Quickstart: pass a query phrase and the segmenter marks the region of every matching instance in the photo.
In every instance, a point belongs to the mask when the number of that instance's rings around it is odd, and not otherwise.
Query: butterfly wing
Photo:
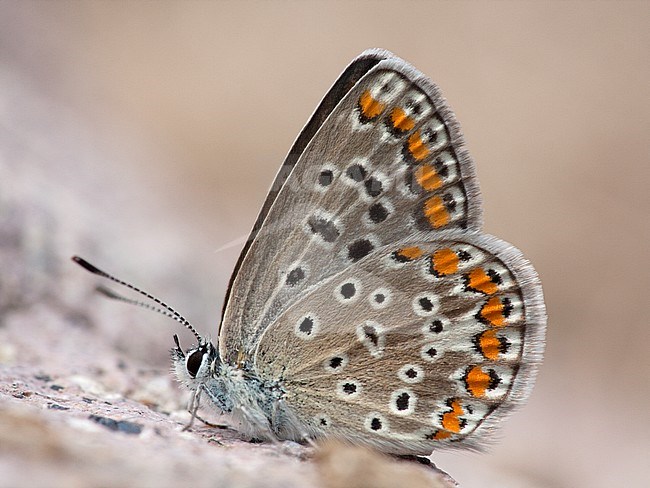
[[[537,363],[541,360],[546,317],[541,287],[535,271],[516,248],[496,238],[474,232],[443,232],[432,242],[422,233],[378,249],[310,291],[281,314],[262,336],[255,357],[255,368],[262,378],[279,381],[285,393],[284,403],[309,436],[336,436],[397,454],[429,454],[434,448],[467,446],[479,449],[485,442],[486,433],[515,406],[524,401],[532,388]]]
[[[231,281],[221,327],[219,345],[221,356],[230,363],[250,359],[261,334],[294,301],[312,287],[370,254],[376,249],[416,232],[431,238],[444,229],[457,228],[472,230],[480,228],[480,201],[473,163],[465,149],[458,125],[436,86],[407,63],[385,51],[373,50],[356,59],[335,84],[295,144],[279,174],[244,250]]]

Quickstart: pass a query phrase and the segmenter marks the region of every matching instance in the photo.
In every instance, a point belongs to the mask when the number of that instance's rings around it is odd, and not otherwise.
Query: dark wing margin
[[[276,176],[254,225],[239,256],[230,278],[222,309],[222,320],[230,297],[234,280],[251,245],[264,222],[268,213],[278,194],[288,178],[307,145],[339,102],[357,83],[366,73],[382,60],[394,57],[391,52],[381,49],[370,49],[365,51],[351,62],[339,77],[322,100],[296,139]]]

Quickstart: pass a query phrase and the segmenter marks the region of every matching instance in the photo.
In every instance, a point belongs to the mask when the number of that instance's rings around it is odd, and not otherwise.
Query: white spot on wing
[[[424,372],[423,368],[418,365],[414,364],[406,364],[398,371],[397,375],[401,381],[411,384],[419,383],[424,380]]]
[[[324,370],[329,373],[338,373],[344,370],[344,368],[349,364],[349,359],[347,355],[343,353],[334,354],[330,357],[326,359],[323,363]]]
[[[376,289],[371,293],[369,294],[368,299],[372,308],[377,309],[382,309],[387,307],[390,303],[392,299],[392,293],[388,288],[382,287]]]
[[[438,353],[436,347],[436,343],[427,343],[421,347],[420,353],[420,357],[424,360],[428,362],[433,362],[437,360]]]
[[[373,433],[378,433],[383,434],[388,433],[390,429],[389,424],[386,418],[381,414],[377,412],[372,412],[366,416],[364,422],[364,426],[367,431]]]
[[[320,327],[320,322],[317,316],[313,313],[309,313],[304,315],[299,318],[294,327],[294,332],[299,339],[307,340],[311,339],[318,334]]]
[[[359,397],[363,389],[361,383],[358,381],[350,378],[346,378],[346,379],[339,381],[336,386],[336,393],[339,398],[346,400],[353,400]]]
[[[428,292],[430,293],[423,293],[419,294],[414,298],[412,302],[412,306],[413,310],[416,315],[425,317],[435,315],[439,308],[438,296],[434,293]]]
[[[357,326],[357,336],[359,340],[368,350],[372,357],[380,358],[383,354],[385,343],[385,332],[382,325],[374,321],[369,320]]]
[[[406,389],[400,389],[392,392],[389,404],[389,408],[392,413],[399,416],[407,416],[414,413],[417,401],[417,397],[412,390],[404,388]]]
[[[345,304],[349,304],[357,301],[362,292],[362,286],[360,280],[353,278],[349,278],[337,285],[334,291],[334,296],[339,303]]]

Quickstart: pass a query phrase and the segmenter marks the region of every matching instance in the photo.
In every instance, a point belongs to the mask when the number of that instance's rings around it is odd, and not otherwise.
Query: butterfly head
[[[174,335],[175,346],[171,351],[173,366],[174,371],[179,381],[191,387],[204,382],[214,374],[220,364],[220,360],[218,352],[214,345],[206,339],[200,338],[197,346],[184,352],[180,345],[177,335]]]

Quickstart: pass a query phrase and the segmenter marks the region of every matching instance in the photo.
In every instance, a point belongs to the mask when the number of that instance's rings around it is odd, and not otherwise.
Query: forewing
[[[541,288],[535,271],[514,247],[493,237],[475,233],[443,233],[435,242],[424,240],[422,235],[380,248],[300,298],[264,332],[255,357],[255,368],[262,379],[277,380],[285,392],[284,402],[312,436],[336,436],[399,454],[428,454],[435,448],[460,446],[481,448],[487,433],[512,407],[524,401],[532,388],[536,366],[541,359],[546,318]]]
[[[239,257],[232,274],[224,305],[224,311],[228,301],[233,282],[250,247],[262,226],[271,207],[306,147],[340,100],[371,68],[391,54],[381,49],[370,49],[363,53],[350,63],[325,96],[306,125],[296,139],[284,162],[276,176],[249,236]]]
[[[455,119],[435,85],[405,62],[385,52],[377,52],[385,57],[359,79],[348,76],[326,103],[330,114],[324,119],[320,109],[308,127],[319,127],[299,155],[288,176],[279,175],[276,184],[283,182],[276,194],[273,188],[256,226],[252,242],[245,249],[231,284],[220,333],[220,352],[229,363],[249,359],[262,332],[294,301],[307,290],[365,257],[377,249],[417,232],[430,239],[445,229],[478,229],[480,225],[480,205],[473,164],[467,153]]]

